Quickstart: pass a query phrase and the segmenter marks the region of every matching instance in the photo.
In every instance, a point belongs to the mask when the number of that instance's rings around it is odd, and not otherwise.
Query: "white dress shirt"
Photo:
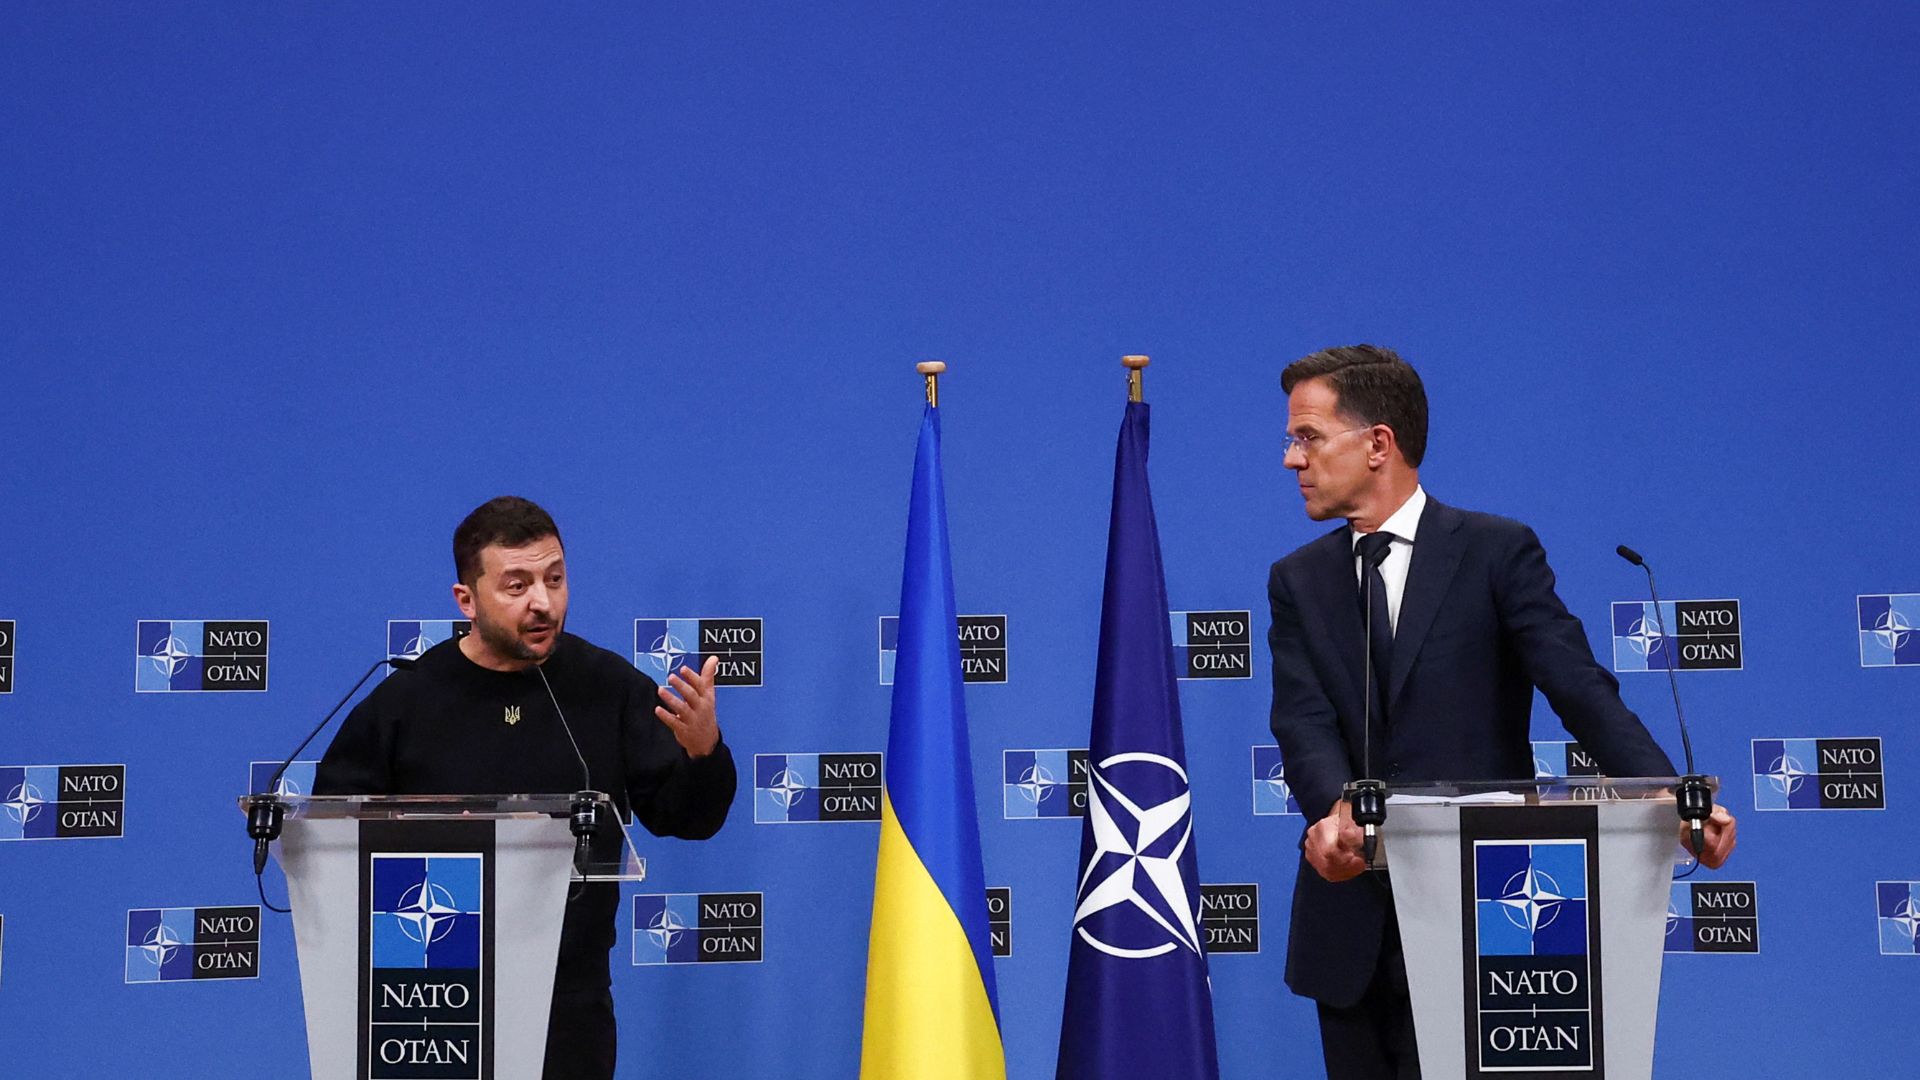
[[[1410,566],[1419,521],[1428,500],[1423,487],[1417,485],[1415,490],[1400,507],[1391,514],[1381,526],[1381,530],[1394,535],[1387,554],[1380,564],[1380,570],[1386,589],[1386,603],[1390,627],[1397,633],[1398,618]],[[1357,585],[1363,584],[1363,569],[1358,556],[1358,544],[1363,534],[1355,532],[1353,536],[1355,573]]]

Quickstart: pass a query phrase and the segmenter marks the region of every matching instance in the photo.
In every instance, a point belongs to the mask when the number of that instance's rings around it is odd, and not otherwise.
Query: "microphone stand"
[[[1376,693],[1372,648],[1372,602],[1373,574],[1391,549],[1389,543],[1366,557],[1362,575],[1364,583],[1366,652],[1363,697],[1363,778],[1350,782],[1345,789],[1345,796],[1350,805],[1353,820],[1364,829],[1363,856],[1369,869],[1375,868],[1379,828],[1386,819],[1386,784],[1374,778],[1371,763],[1371,735]]]
[[[1688,731],[1681,706],[1673,664],[1671,658],[1666,669],[1682,740],[1687,772],[1680,779],[1676,792],[1676,805],[1679,816],[1689,827],[1689,846],[1696,859],[1700,858],[1705,846],[1704,821],[1712,814],[1713,796],[1706,777],[1697,771]],[[1640,554],[1621,544],[1615,550],[1624,560],[1645,570],[1661,639],[1667,640],[1668,636],[1652,570]]]

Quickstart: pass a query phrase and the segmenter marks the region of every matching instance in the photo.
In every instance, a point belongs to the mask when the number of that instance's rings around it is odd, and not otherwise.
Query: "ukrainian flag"
[[[923,415],[913,474],[869,953],[861,1070],[863,1080],[968,1080],[1005,1077],[966,720],[941,466],[939,412],[930,404]]]

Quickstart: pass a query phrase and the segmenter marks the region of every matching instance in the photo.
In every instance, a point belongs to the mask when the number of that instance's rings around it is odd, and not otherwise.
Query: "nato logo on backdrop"
[[[1672,883],[1665,935],[1665,953],[1759,953],[1759,943],[1756,883],[1749,881],[1701,881]]]
[[[1881,741],[1878,737],[1835,738],[1756,739],[1751,742],[1755,810],[1786,810],[1884,809],[1886,793]]]
[[[718,686],[763,686],[763,626],[761,618],[641,618],[634,622],[634,661],[637,668],[661,685],[666,685],[669,676],[683,666],[699,671],[709,656],[718,658],[715,682]]]
[[[11,620],[0,620],[0,694],[13,693],[14,685],[15,622]]]
[[[1255,883],[1234,883],[1230,884],[1204,884],[1200,885],[1201,923],[1208,955],[1232,953],[1260,953],[1259,920],[1259,886]]]
[[[1884,955],[1920,955],[1920,881],[1878,881],[1876,885],[1876,905],[1880,953]]]
[[[1253,744],[1251,748],[1252,768],[1252,803],[1254,816],[1300,815],[1301,811],[1290,787],[1286,782],[1284,766],[1279,746],[1269,744]]]
[[[259,976],[260,910],[259,906],[129,909],[125,948],[125,983],[157,983],[220,979],[255,979]]]
[[[1015,749],[1003,751],[1003,817],[1007,819],[1072,818],[1085,817],[1087,810],[1088,759],[1086,749]]]
[[[963,681],[967,683],[1006,683],[1008,658],[1007,615],[961,615],[957,617]],[[897,652],[898,616],[881,616],[879,622],[879,685],[892,685]]]
[[[125,765],[89,765],[48,765],[0,766],[0,841],[21,840],[120,837],[124,833]]]
[[[136,691],[146,693],[236,691],[266,691],[268,678],[269,624],[264,620],[139,620],[137,627]]]
[[[879,821],[884,757],[878,753],[755,754],[754,813],[756,823]]]
[[[1169,615],[1177,678],[1185,680],[1216,679],[1250,679],[1252,675],[1251,612],[1242,611],[1171,611]]]
[[[417,659],[431,648],[447,640],[466,636],[472,630],[469,620],[411,620],[387,620],[387,654],[390,659]]]
[[[648,966],[708,963],[760,963],[764,958],[764,895],[759,892],[692,894],[636,894],[632,901],[632,966]]]
[[[1920,666],[1920,598],[1920,594],[1871,594],[1857,596],[1859,642],[1862,667]]]
[[[1743,667],[1740,613],[1738,599],[1662,601],[1657,612],[1652,601],[1615,602],[1612,606],[1614,670],[1620,672],[1683,670],[1739,670]]]

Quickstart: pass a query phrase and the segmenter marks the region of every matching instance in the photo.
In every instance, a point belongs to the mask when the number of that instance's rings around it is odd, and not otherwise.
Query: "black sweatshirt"
[[[453,638],[423,653],[413,670],[395,671],[349,714],[318,767],[314,794],[524,794],[573,792],[582,788],[582,770],[538,675],[532,670],[501,673],[468,660]],[[543,667],[591,774],[588,788],[608,793],[628,820],[635,818],[655,835],[705,840],[725,822],[737,786],[734,761],[724,741],[707,757],[693,761],[655,714],[656,684],[619,655],[564,633]],[[619,889],[612,882],[586,885],[568,902],[560,945],[555,992],[608,986],[608,951],[615,942]]]

